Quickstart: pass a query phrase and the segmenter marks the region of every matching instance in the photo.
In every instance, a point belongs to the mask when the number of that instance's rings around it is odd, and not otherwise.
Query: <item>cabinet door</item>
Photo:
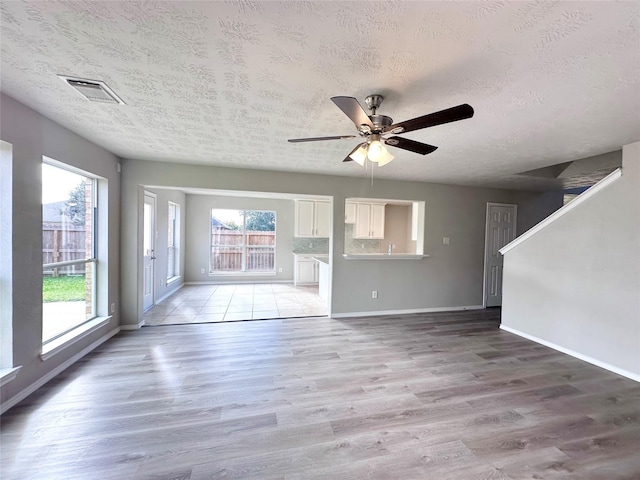
[[[315,201],[315,216],[316,226],[314,236],[322,238],[328,238],[330,235],[330,230],[331,208],[330,202],[320,201]]]
[[[297,200],[295,204],[296,205],[295,220],[295,237],[314,237],[314,202],[305,200]]]
[[[385,205],[373,204],[371,206],[371,238],[378,239],[384,238],[385,216]]]
[[[316,262],[312,260],[313,261],[298,261],[296,266],[297,272],[298,283],[302,284],[309,283],[316,283],[316,273],[315,266]]]
[[[355,233],[354,238],[358,238],[362,239],[366,238],[370,238],[370,224],[371,208],[371,204],[358,203],[356,209],[356,218]]]
[[[355,203],[347,202],[345,205],[345,223],[348,224],[355,224],[356,222],[356,205]]]

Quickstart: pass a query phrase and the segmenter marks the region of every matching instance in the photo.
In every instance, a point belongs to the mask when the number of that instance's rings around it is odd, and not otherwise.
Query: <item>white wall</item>
[[[293,258],[294,214],[294,200],[227,196],[195,195],[189,194],[187,198],[186,224],[187,228],[186,251],[187,251],[185,277],[187,282],[248,282],[252,281],[263,282],[293,281]],[[248,275],[209,275],[210,234],[211,208],[231,209],[268,210],[276,212],[276,274],[267,276],[261,275],[252,276]],[[278,272],[278,268],[282,268],[282,273]],[[200,272],[203,267],[206,273]]]
[[[120,175],[117,171],[117,158],[112,154],[55,123],[7,96],[0,93],[0,107],[1,139],[12,144],[12,214],[11,218],[12,244],[11,301],[12,315],[13,365],[22,367],[16,378],[0,389],[0,402],[6,402],[27,387],[41,380],[98,340],[119,327],[118,279],[119,275],[119,243]],[[98,306],[100,315],[108,315],[108,305],[115,302],[116,310],[109,323],[45,361],[41,361],[42,333],[42,208],[41,204],[43,155],[107,179],[108,185],[107,208],[101,211],[99,219],[108,229],[108,234],[98,238],[99,258],[108,264],[106,275],[98,277],[99,281],[106,278],[106,294]],[[87,103],[86,108],[97,108]],[[3,272],[3,282],[7,272]]]
[[[142,317],[142,301],[140,285],[142,235],[140,218],[142,214],[142,184],[164,187],[219,189],[239,191],[332,196],[334,201],[333,222],[333,274],[331,312],[337,313],[378,312],[382,311],[462,307],[482,305],[485,218],[487,202],[513,203],[516,195],[514,191],[383,180],[376,180],[372,187],[370,180],[360,177],[346,177],[241,169],[132,160],[126,159],[123,165],[122,203],[130,207],[122,210],[122,280],[123,324],[138,325]],[[425,201],[426,222],[424,243],[425,251],[431,257],[421,260],[395,260],[349,261],[342,258],[345,236],[344,205],[346,197],[357,197]],[[378,299],[371,299],[371,290],[378,290]],[[442,245],[443,236],[451,239],[450,245]],[[527,208],[536,211],[533,203]],[[193,233],[187,228],[187,237]],[[527,198],[539,196],[531,193]]]
[[[608,366],[618,372],[640,380],[640,142],[623,147],[623,176],[582,203],[566,206],[566,213],[521,243],[505,253],[502,319],[503,327],[575,353],[590,361]]]

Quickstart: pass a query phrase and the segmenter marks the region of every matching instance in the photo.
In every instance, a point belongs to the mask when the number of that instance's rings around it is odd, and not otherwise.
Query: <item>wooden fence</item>
[[[43,225],[43,264],[46,264],[76,260],[82,260],[92,256],[86,252],[85,239],[85,227],[66,224],[64,230],[57,226],[53,226]],[[43,273],[57,275],[63,268],[66,274],[85,274],[85,264],[80,264],[63,267],[59,269],[49,268]]]
[[[237,272],[243,271],[243,256],[246,263],[244,271],[249,272],[266,272],[275,270],[275,232],[251,231],[246,232],[246,245],[243,247],[243,232],[216,229],[212,232],[211,265],[212,271]]]

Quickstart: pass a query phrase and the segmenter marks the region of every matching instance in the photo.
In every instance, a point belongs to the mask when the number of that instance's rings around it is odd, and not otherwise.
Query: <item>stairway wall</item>
[[[502,318],[502,328],[534,340],[640,381],[640,141],[623,147],[622,177],[573,207],[571,203],[562,209],[551,223],[511,248],[505,246]]]

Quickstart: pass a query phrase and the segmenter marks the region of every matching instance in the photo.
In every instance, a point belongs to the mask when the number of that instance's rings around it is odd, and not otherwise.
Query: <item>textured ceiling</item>
[[[328,98],[338,95],[356,96],[364,106],[364,96],[377,92],[386,96],[379,113],[389,115],[397,122],[463,103],[470,103],[476,111],[474,118],[405,134],[409,138],[440,147],[427,157],[391,148],[397,160],[375,171],[375,177],[431,181],[457,184],[539,188],[551,186],[553,181],[514,174],[610,151],[640,139],[640,1],[607,2],[268,2],[244,0],[220,2],[54,2],[2,2],[1,91],[122,157],[140,159],[346,175],[365,175],[354,162],[341,163],[357,139],[317,143],[289,144],[286,138],[356,133],[353,124]],[[89,103],[57,77],[57,73],[104,81],[126,102],[126,106]]]

